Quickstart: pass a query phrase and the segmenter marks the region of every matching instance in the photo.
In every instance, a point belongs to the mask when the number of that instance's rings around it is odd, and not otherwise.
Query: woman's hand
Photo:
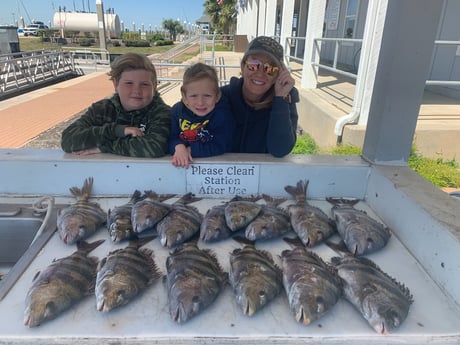
[[[279,74],[275,83],[275,96],[284,97],[288,96],[291,90],[294,86],[295,85],[295,81],[288,70],[287,69],[283,62],[279,73]]]

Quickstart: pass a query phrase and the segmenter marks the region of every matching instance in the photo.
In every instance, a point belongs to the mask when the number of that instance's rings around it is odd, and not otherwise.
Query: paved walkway
[[[89,75],[77,78],[34,91],[0,102],[0,148],[17,148],[21,147],[30,140],[43,132],[72,117],[92,103],[109,95],[113,92],[113,86],[106,72],[97,72]]]

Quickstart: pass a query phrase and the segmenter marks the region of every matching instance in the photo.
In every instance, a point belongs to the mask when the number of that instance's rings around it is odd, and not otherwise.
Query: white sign
[[[192,164],[187,170],[186,174],[187,192],[191,192],[197,196],[213,197],[244,196],[248,196],[258,194],[259,170],[259,166],[252,164]]]
[[[327,6],[325,16],[325,20],[327,24],[327,29],[330,30],[337,30],[338,20],[339,20],[340,6],[340,0],[329,0],[327,4]]]

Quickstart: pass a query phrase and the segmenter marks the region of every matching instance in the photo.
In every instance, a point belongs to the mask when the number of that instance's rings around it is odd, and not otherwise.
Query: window
[[[344,38],[354,38],[357,14],[358,14],[359,0],[347,0],[345,19],[344,32]]]

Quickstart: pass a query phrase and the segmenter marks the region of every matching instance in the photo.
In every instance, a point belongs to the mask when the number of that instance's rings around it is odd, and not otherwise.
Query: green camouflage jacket
[[[80,117],[62,132],[61,147],[67,153],[98,147],[103,153],[110,153],[120,155],[138,157],[158,157],[163,156],[167,153],[171,119],[170,108],[157,93],[150,104],[142,109],[127,112],[122,108],[118,94],[114,94],[112,97],[98,101],[85,110]],[[140,137],[123,136],[125,127],[138,127],[144,131],[144,136]]]

